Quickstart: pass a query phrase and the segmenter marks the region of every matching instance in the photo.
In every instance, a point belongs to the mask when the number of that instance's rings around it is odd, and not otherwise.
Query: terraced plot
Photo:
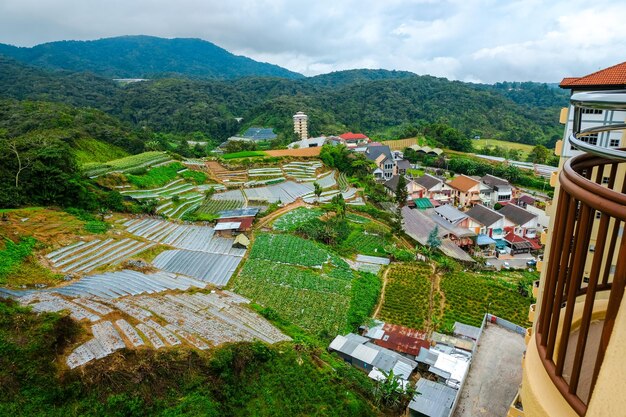
[[[274,230],[285,231],[292,231],[296,229],[301,225],[314,218],[320,217],[324,212],[320,209],[303,207],[299,207],[281,216],[274,221],[273,228]]]
[[[227,284],[230,278],[241,261],[242,257],[238,256],[181,250],[171,250],[160,253],[154,260],[153,265],[157,268],[169,272],[183,274],[221,287]]]
[[[63,272],[76,272],[87,273],[105,265],[115,265],[140,253],[154,246],[154,244],[131,239],[116,239],[111,238],[104,240],[95,240],[87,242],[78,242],[52,252],[46,256],[55,268],[59,269]]]
[[[112,172],[125,172],[139,168],[148,167],[170,162],[172,159],[166,152],[154,151],[152,152],[146,152],[115,160],[110,161],[106,163],[89,163],[84,165],[83,169],[86,175],[92,178]]]
[[[396,264],[391,266],[387,276],[387,284],[385,290],[384,302],[377,318],[393,324],[398,324],[417,329],[423,329],[429,310],[429,299],[431,288],[430,276],[432,271],[428,264],[410,264],[404,265]]]
[[[244,205],[243,201],[233,200],[212,200],[205,200],[197,209],[194,213],[203,214],[211,214],[215,215],[221,211],[230,210],[240,208],[242,208]]]
[[[95,307],[99,310],[108,309],[105,314],[83,307],[85,300],[66,298],[44,292],[34,294],[18,299],[22,305],[32,305],[36,311],[51,311],[70,310],[76,320],[89,320],[94,323],[91,327],[93,338],[75,348],[66,359],[67,366],[74,368],[109,355],[122,348],[135,348],[145,346],[157,349],[180,345],[186,345],[198,349],[205,349],[229,342],[260,340],[269,343],[291,340],[263,318],[245,307],[247,300],[240,296],[225,291],[207,294],[203,293],[181,293],[162,295],[148,295],[127,297],[122,300],[113,300],[98,298],[90,299],[91,307]]]

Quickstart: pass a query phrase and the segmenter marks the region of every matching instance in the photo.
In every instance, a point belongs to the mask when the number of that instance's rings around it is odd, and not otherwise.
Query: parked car
[[[537,261],[534,259],[532,259],[526,262],[527,266],[531,267],[535,267],[537,265]]]
[[[509,262],[507,262],[505,261],[502,266],[503,269],[507,269],[507,270],[511,268]]]

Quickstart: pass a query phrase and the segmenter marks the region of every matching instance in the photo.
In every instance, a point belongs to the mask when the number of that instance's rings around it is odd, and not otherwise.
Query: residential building
[[[507,180],[491,175],[487,174],[480,179],[481,182],[491,189],[490,198],[490,205],[492,206],[497,203],[504,204],[511,202],[515,197],[515,189]]]
[[[368,146],[365,152],[366,158],[374,162],[377,167],[373,173],[374,177],[378,179],[387,180],[391,179],[395,175],[397,175],[397,165],[389,146],[382,145],[380,146]]]
[[[518,236],[525,238],[533,239],[537,237],[538,217],[537,215],[526,210],[514,204],[507,204],[497,212],[505,217],[505,230],[513,231]]]
[[[469,224],[469,219],[467,215],[451,205],[443,205],[433,209],[433,212],[453,225],[457,227],[467,228]]]
[[[398,173],[400,175],[406,175],[409,169],[411,169],[411,165],[409,161],[404,159],[401,159],[396,161]]]
[[[355,148],[361,145],[364,145],[370,142],[370,139],[365,135],[361,133],[356,133],[348,132],[343,134],[339,135],[339,138],[342,143],[349,148]]]
[[[294,128],[294,132],[298,135],[301,140],[308,139],[308,116],[302,112],[298,112],[293,116]]]
[[[412,180],[405,178],[406,182],[406,189],[408,194],[407,201],[422,198],[425,192],[425,188]],[[389,195],[394,196],[396,195],[397,188],[399,180],[401,175],[395,175],[383,183],[383,185]]]
[[[562,113],[562,121],[566,123],[563,141],[557,145],[556,151],[561,157],[559,173],[550,180],[555,187],[555,204],[549,208],[550,221],[543,261],[537,264],[541,277],[536,292],[538,301],[529,309],[529,319],[534,325],[527,330],[527,350],[522,364],[523,378],[519,395],[513,400],[509,415],[539,416],[594,417],[624,415],[626,408],[623,384],[626,367],[624,360],[626,341],[626,301],[624,297],[626,278],[626,240],[624,230],[626,219],[626,152],[614,148],[624,145],[624,130],[615,130],[626,118],[626,62],[583,77],[563,79],[560,87],[572,89],[571,106]]]
[[[425,189],[424,197],[428,198],[441,204],[446,204],[452,202],[454,190],[442,179],[428,174],[426,174],[421,177],[415,178],[414,181]]]
[[[531,196],[526,194],[522,195],[516,199],[516,204],[521,207],[525,209],[526,209],[530,206],[534,206],[537,200]]]
[[[481,234],[486,235],[495,240],[503,239],[504,235],[505,220],[502,214],[482,205],[476,205],[465,213],[469,217],[468,228],[477,234]]]
[[[469,207],[481,203],[480,190],[480,181],[465,175],[458,175],[448,182],[448,184],[453,190],[455,204],[461,207]]]

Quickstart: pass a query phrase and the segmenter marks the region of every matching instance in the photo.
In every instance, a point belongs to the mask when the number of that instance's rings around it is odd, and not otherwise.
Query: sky
[[[626,1],[532,0],[359,0],[150,0],[0,0],[0,42],[25,47],[57,40],[87,40],[114,36],[142,34],[165,37],[193,37],[210,41],[234,53],[277,65],[308,75],[355,68],[378,68],[404,70],[469,82],[527,81],[556,82],[567,76],[581,76],[626,60],[626,26],[622,23],[626,12]]]

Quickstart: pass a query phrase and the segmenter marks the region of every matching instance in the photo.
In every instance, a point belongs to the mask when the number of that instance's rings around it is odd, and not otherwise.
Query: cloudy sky
[[[492,82],[505,80],[557,82],[565,76],[580,76],[626,60],[626,26],[622,23],[626,12],[626,2],[598,0],[522,0],[518,1],[498,0],[315,0],[53,0],[0,0],[0,43],[27,46],[63,39],[87,40],[113,36],[143,34],[166,37],[197,37],[216,43],[232,52],[275,64],[308,75],[353,68],[380,68],[405,70],[465,81]]]

